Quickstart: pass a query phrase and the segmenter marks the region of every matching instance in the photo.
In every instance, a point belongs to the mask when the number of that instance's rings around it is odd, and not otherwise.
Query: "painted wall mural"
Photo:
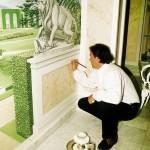
[[[20,23],[21,11],[18,9],[0,9],[1,12],[0,13],[1,15],[0,16],[2,21],[1,24],[0,28],[7,29],[8,29],[12,28],[10,29],[15,28],[20,28]]]
[[[55,47],[61,46],[65,44],[79,44],[80,34],[80,5],[79,1],[75,0],[70,1],[66,0],[39,0],[38,3],[38,7],[40,15],[41,23],[42,26],[41,27],[39,30],[37,37],[34,43],[36,53],[42,53],[51,49]]]
[[[35,41],[34,40],[35,51],[38,53],[44,52],[54,47],[61,46],[59,45],[66,44],[79,44],[80,42],[80,17],[81,13],[80,4],[79,0],[22,0],[22,4],[20,3],[19,5],[13,6],[14,8],[6,7],[7,1],[5,3],[5,7],[1,5],[0,10],[0,20],[2,20],[2,24],[1,22],[0,27],[1,29],[20,28],[30,28],[35,27],[39,28],[40,27],[38,34]]]
[[[1,60],[0,67],[0,78],[2,79],[0,82],[0,92],[4,93],[8,89],[12,88],[11,65],[11,56],[20,53],[27,51],[35,51],[39,54],[51,49],[59,47],[66,45],[76,45],[80,43],[80,14],[81,16],[80,0],[41,0],[43,1],[37,0],[0,0],[0,62]],[[51,28],[53,21],[58,25],[53,26],[53,35],[52,32],[52,28]],[[46,12],[42,12],[42,7],[47,6]],[[59,23],[55,19],[59,17]],[[53,10],[52,12],[47,10]],[[51,9],[48,7],[52,7]],[[7,76],[4,75],[7,74]]]

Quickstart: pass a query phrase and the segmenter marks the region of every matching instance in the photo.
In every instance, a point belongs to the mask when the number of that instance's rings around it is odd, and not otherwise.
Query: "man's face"
[[[91,63],[92,67],[92,68],[97,69],[99,68],[100,64],[100,59],[99,58],[94,56],[92,52],[90,52],[90,59],[89,59]]]

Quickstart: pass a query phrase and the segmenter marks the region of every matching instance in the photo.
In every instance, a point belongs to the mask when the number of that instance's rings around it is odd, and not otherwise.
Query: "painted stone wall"
[[[66,98],[76,91],[76,84],[73,78],[72,73],[70,66],[71,65],[67,65],[50,73],[44,75],[42,81],[43,87],[42,85],[43,105],[43,109],[44,113],[48,112],[49,110],[53,108],[61,102]]]

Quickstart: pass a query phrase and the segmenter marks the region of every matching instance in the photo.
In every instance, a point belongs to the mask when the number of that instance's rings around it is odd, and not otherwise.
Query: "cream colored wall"
[[[73,93],[75,92],[76,88],[76,83],[74,79],[73,78],[72,70],[70,65],[67,65],[65,66],[47,74],[43,75],[42,83],[43,101],[43,109],[44,113],[48,112],[50,110],[60,103]]]
[[[126,56],[126,61],[129,62],[133,63],[139,60],[136,59],[138,59],[137,57],[139,52],[138,49],[139,36],[141,20],[141,16],[142,4],[142,0],[131,0],[130,7],[129,19],[128,32],[127,39]]]
[[[100,0],[102,1],[96,0],[88,0],[87,11],[87,46],[91,46],[92,44],[99,43],[104,43],[110,45],[111,25],[112,19],[112,13],[113,1],[107,0]]]
[[[91,64],[89,60],[89,47],[94,44],[98,43],[102,43],[109,45],[114,55],[116,52],[116,47],[115,49],[117,37],[118,22],[119,6],[119,0],[83,0],[81,4],[82,8],[81,15],[81,36],[80,55],[80,62],[86,65],[88,69],[86,69],[87,74],[91,69]],[[79,93],[78,91],[79,96],[87,96],[89,93],[89,91],[88,91],[81,86],[79,86]]]
[[[103,43],[111,47],[111,42],[112,26],[113,8],[114,0],[93,0],[87,0],[87,8],[86,12],[87,12],[86,20],[85,20],[86,22],[84,27],[81,27],[81,29],[86,30],[86,42],[83,42],[86,46],[84,47],[85,48],[80,50],[82,51],[86,50],[84,51],[86,52],[80,55],[85,55],[85,61],[82,62],[85,62],[86,66],[91,67],[89,60],[89,46],[90,46],[97,43]],[[86,29],[82,29],[86,27]],[[82,56],[81,59],[83,58]],[[82,19],[81,21],[83,21]],[[82,44],[82,40],[81,43]],[[81,32],[82,34],[82,31]]]

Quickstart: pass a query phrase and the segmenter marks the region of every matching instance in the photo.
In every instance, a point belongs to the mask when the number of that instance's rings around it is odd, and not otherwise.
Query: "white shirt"
[[[84,71],[78,70],[78,69],[73,72],[75,80],[84,87],[94,89],[92,94],[94,99],[97,101],[102,101],[114,104],[118,104],[121,102],[128,103],[126,104],[138,103],[140,102],[139,99],[138,95],[132,82],[126,73],[119,67],[114,64],[110,63],[111,64],[105,64],[99,69],[94,69],[92,73],[91,73],[88,77]]]

